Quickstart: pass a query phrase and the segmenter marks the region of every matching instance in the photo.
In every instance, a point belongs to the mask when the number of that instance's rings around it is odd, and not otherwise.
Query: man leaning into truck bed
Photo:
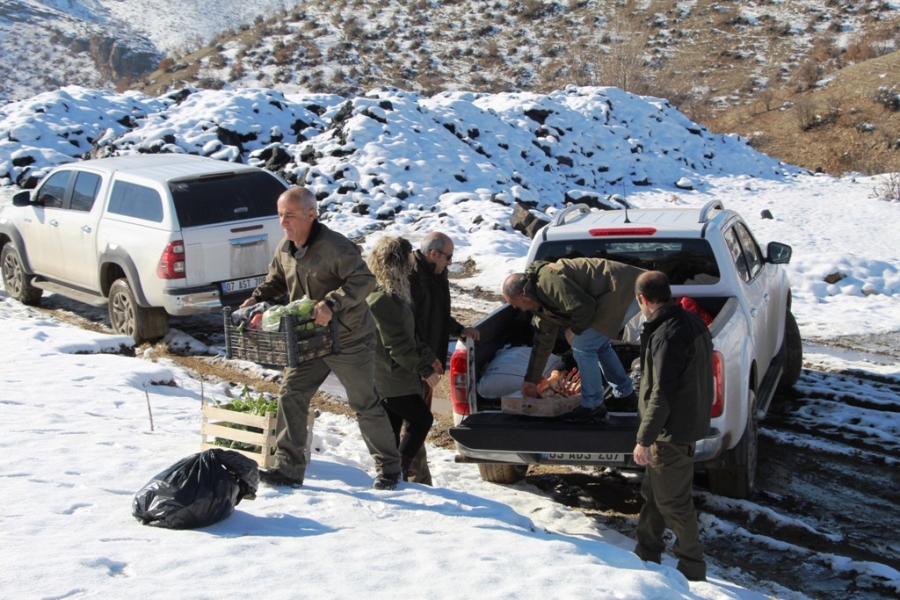
[[[619,403],[633,410],[636,400],[632,382],[609,342],[617,337],[634,306],[634,284],[642,269],[610,260],[595,258],[563,258],[554,262],[536,261],[529,265],[524,273],[514,273],[505,280],[502,291],[504,300],[516,308],[533,313],[536,332],[522,390],[523,396],[538,397],[537,384],[555,344],[560,326],[564,328],[580,373],[582,398],[580,406],[560,417],[565,421],[575,423],[601,423],[607,420],[608,410],[604,403],[603,379],[607,381]]]

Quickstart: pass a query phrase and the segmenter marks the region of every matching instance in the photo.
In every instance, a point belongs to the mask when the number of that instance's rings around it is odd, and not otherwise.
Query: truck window
[[[734,228],[740,242],[749,270],[749,276],[751,279],[757,275],[762,268],[763,264],[763,260],[761,252],[758,245],[752,235],[743,223],[737,223]]]
[[[552,241],[539,246],[536,259],[552,261],[561,258],[590,257],[607,259],[651,270],[659,270],[665,273],[672,285],[712,285],[720,280],[720,272],[712,250],[707,240],[701,239],[637,239],[622,240],[578,239],[580,240]]]
[[[728,229],[724,233],[724,237],[730,253],[735,264],[738,272],[742,279],[746,281],[750,278],[748,265],[740,243],[733,227]]]
[[[54,174],[47,179],[40,188],[37,198],[37,202],[48,208],[61,208],[65,194],[72,171],[63,171]]]
[[[162,198],[156,190],[140,185],[122,181],[116,181],[113,186],[108,209],[110,213],[117,214],[154,222],[162,222],[163,216]]]
[[[264,171],[252,171],[240,173],[231,173],[220,176],[174,182],[169,183],[179,224],[183,228],[265,217],[277,216],[277,197],[286,190],[285,186],[279,179]]]
[[[101,177],[97,174],[85,172],[79,172],[76,176],[75,185],[74,185],[70,208],[76,211],[90,212],[96,198],[101,182]]]

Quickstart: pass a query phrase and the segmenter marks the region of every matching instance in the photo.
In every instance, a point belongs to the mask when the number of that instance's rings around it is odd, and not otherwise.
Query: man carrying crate
[[[349,405],[356,413],[361,434],[375,462],[378,475],[373,485],[374,489],[394,489],[400,477],[400,460],[390,421],[374,389],[374,356],[377,330],[365,298],[377,285],[357,247],[344,236],[331,230],[317,220],[317,205],[314,195],[304,187],[294,187],[282,193],[277,202],[279,218],[285,234],[270,264],[266,279],[240,307],[250,306],[261,301],[280,303],[306,297],[316,300],[312,315],[316,325],[327,326],[332,319],[336,319],[340,353],[310,360],[286,367],[280,388],[277,414],[275,464],[273,469],[259,473],[261,481],[273,485],[302,485],[307,464],[304,452],[309,434],[307,425],[310,401],[332,370],[346,390]]]

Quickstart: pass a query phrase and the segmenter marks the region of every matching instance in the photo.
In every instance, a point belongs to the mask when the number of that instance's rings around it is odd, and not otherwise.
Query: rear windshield
[[[171,183],[170,187],[179,224],[183,228],[224,223],[241,220],[273,216],[277,216],[277,198],[286,188],[280,180],[265,171],[253,171],[192,180],[185,180]]]
[[[623,240],[590,238],[592,239],[546,242],[539,247],[536,259],[552,261],[561,258],[588,257],[604,258],[650,270],[658,270],[664,272],[669,279],[671,285],[709,285],[717,283],[720,277],[719,269],[709,243],[703,239],[671,239]]]

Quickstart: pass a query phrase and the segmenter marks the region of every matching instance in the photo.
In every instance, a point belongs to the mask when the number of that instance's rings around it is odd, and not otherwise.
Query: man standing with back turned
[[[310,401],[332,369],[346,390],[349,406],[356,414],[361,434],[374,460],[378,475],[372,487],[379,489],[393,489],[400,478],[400,459],[390,421],[376,394],[374,384],[376,336],[375,323],[366,301],[367,296],[376,286],[375,278],[366,265],[358,248],[344,236],[331,230],[317,220],[317,204],[312,192],[302,187],[293,187],[282,194],[277,201],[279,219],[285,234],[269,266],[267,278],[241,306],[248,306],[260,301],[281,302],[286,296],[290,302],[305,296],[316,301],[312,315],[317,325],[326,326],[336,318],[340,353],[307,361],[285,368],[278,399],[275,465],[272,470],[259,473],[263,482],[275,485],[302,485],[306,468],[305,450],[308,434],[308,417]]]
[[[461,325],[451,314],[451,300],[447,269],[452,262],[454,243],[450,237],[440,232],[433,232],[426,235],[418,250],[414,252],[415,267],[409,277],[411,295],[416,324],[416,333],[420,340],[425,343],[433,354],[431,359],[438,373],[443,373],[447,358],[450,335],[478,340],[480,335],[477,329]],[[427,464],[426,450],[423,444],[409,471],[410,481],[432,486],[432,479]],[[433,389],[423,385],[423,396],[430,409],[432,403]]]
[[[677,537],[673,550],[678,560],[677,568],[691,581],[705,581],[706,569],[695,509],[691,493],[694,469],[693,458],[695,442],[708,434],[713,393],[712,344],[710,333],[700,318],[673,302],[668,279],[661,271],[648,271],[637,279],[635,291],[645,322],[641,336],[640,360],[642,369],[638,407],[640,421],[633,461],[646,467],[642,487],[644,502],[639,519],[635,552],[643,560],[660,563],[665,546],[663,535],[667,525]]]

